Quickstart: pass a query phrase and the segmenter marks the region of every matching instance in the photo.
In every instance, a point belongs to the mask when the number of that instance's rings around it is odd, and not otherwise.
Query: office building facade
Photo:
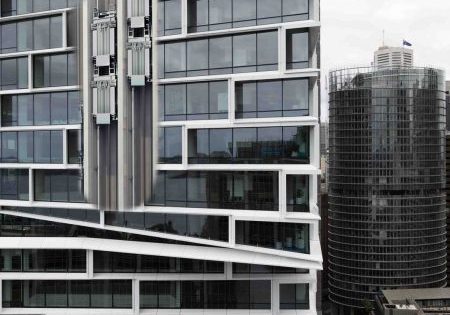
[[[374,67],[378,69],[386,68],[399,67],[412,67],[414,63],[414,54],[412,49],[404,47],[397,47],[381,46],[374,54]]]
[[[393,68],[386,69],[361,68],[337,70],[330,74],[330,139],[329,172],[329,285],[330,299],[346,314],[367,308],[382,289],[442,287],[446,285],[445,129],[445,103],[443,71],[429,68]]]
[[[318,0],[135,0],[131,1],[97,0],[2,0],[0,4],[1,49],[0,60],[1,81],[0,246],[1,314],[174,314],[316,314],[317,271],[322,267],[319,233],[318,187],[320,170],[319,101],[319,44],[320,20]]]

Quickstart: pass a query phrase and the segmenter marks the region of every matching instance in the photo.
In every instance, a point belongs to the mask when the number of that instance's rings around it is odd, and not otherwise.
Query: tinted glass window
[[[21,22],[17,23],[18,43],[18,51],[23,51],[32,50],[33,48],[33,21],[23,21],[25,22]]]
[[[37,19],[33,21],[34,29],[34,49],[38,50],[42,49],[46,49],[50,48],[50,20],[48,19]]]
[[[49,125],[50,123],[50,94],[45,93],[47,94],[35,94],[34,97],[34,121],[35,125]]]
[[[35,160],[36,163],[50,163],[51,161],[50,156],[51,158],[51,146],[50,131],[36,131],[35,134],[34,152]]]
[[[19,132],[18,135],[18,145],[19,143],[18,152],[18,160],[19,162],[28,163],[32,163],[34,160],[34,136],[32,131],[27,131],[29,132]]]
[[[233,38],[229,37],[225,37],[223,38],[211,38],[209,41],[209,64],[210,68],[230,68],[232,65],[232,45],[231,43]]]
[[[242,35],[233,37],[233,64],[235,67],[250,66],[256,65],[256,34],[250,34],[246,35]]]
[[[52,93],[51,96],[51,124],[67,124],[67,93]]]
[[[180,72],[186,70],[186,42],[180,42],[178,43],[171,43],[165,45],[165,70],[167,73],[174,72]]]
[[[52,55],[50,58],[50,85],[53,86],[57,86],[68,85],[67,78],[67,56],[66,54],[63,54],[59,55]]]
[[[18,98],[18,124],[22,126],[23,125],[33,125],[33,96],[31,95],[19,95]]]
[[[188,119],[204,119],[208,119],[208,83],[196,83],[187,85],[187,109]],[[189,116],[190,114],[196,114],[191,118]]]
[[[62,47],[62,32],[63,28],[62,21],[62,16],[56,16],[50,18],[50,28],[51,32],[50,33],[50,48],[55,48]]]
[[[9,24],[5,24],[1,25],[1,35],[2,53],[8,53],[15,52],[17,49],[17,32],[16,23],[7,23]]]
[[[17,132],[4,132],[1,134],[2,154],[2,161],[5,162],[17,162]]]
[[[286,65],[287,69],[296,69],[307,68],[309,65],[309,33],[305,31],[293,30],[288,30],[286,34],[287,34],[286,43],[286,54],[287,52],[286,60],[287,64]]]

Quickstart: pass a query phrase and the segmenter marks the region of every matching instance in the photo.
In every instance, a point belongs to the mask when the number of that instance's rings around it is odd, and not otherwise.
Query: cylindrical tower
[[[444,80],[442,71],[430,68],[394,68],[378,70],[371,68],[354,68],[330,72],[329,189],[329,281],[330,300],[343,307],[364,308],[380,290],[391,288],[408,288],[441,287],[446,285],[446,216],[445,193],[445,109]]]

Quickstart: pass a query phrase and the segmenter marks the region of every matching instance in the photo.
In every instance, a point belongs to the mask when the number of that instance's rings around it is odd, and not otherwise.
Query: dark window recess
[[[228,242],[228,217],[224,216],[213,216],[191,215],[177,214],[125,212],[105,212],[105,224],[108,225],[126,227],[159,232],[187,236]]]
[[[302,274],[309,273],[309,269],[300,269],[284,267],[263,265],[249,264],[233,263],[233,274],[241,275],[246,274]]]
[[[251,164],[273,164],[277,163],[286,164],[308,164],[310,160],[309,151],[309,127],[262,127],[260,128],[211,129],[193,129],[188,131],[188,147],[189,163],[194,164],[222,164],[226,163]]]
[[[287,209],[288,212],[309,212],[309,177],[306,175],[287,175],[286,180],[286,189],[287,197],[286,195]]]
[[[310,253],[309,238],[309,225],[306,224],[271,222],[247,221],[236,221],[236,243],[238,244],[263,247],[309,254]]]
[[[209,208],[255,210],[278,211],[278,172],[237,172],[192,171],[188,172],[176,171],[159,172],[153,198],[150,202],[151,205],[184,207]]]
[[[140,281],[140,308],[143,309],[271,309],[271,281],[265,280],[239,280],[236,281]]]

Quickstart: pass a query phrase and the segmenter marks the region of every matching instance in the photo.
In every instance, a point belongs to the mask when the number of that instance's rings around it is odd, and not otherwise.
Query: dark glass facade
[[[446,285],[446,256],[445,161],[445,101],[442,71],[428,68],[403,68],[380,70],[361,68],[334,71],[330,75],[329,185],[329,280],[330,300],[343,306],[363,308],[363,300],[373,301],[375,295],[383,289],[441,287]]]

